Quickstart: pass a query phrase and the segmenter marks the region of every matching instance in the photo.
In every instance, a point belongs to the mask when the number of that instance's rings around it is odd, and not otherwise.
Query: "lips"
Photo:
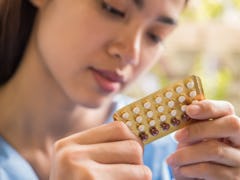
[[[111,92],[119,90],[121,86],[124,82],[123,76],[120,75],[113,71],[98,69],[96,69],[92,67],[89,69],[91,70],[96,81],[98,85],[103,91],[107,92]]]

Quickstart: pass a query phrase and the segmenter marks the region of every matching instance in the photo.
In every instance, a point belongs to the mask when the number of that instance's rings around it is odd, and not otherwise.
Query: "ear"
[[[30,0],[30,3],[37,8],[39,8],[43,7],[43,6],[46,2],[48,0]]]

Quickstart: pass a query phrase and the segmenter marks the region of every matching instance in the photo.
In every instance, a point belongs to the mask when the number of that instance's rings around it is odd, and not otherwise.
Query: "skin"
[[[235,115],[233,106],[228,102],[224,101],[204,100],[195,104],[188,106],[187,112],[190,116],[198,121],[197,123],[189,126],[181,130],[176,133],[176,139],[179,143],[178,148],[167,160],[168,162],[173,168],[177,179],[201,179],[216,180],[235,179],[239,179],[240,175],[240,142],[239,138],[240,132],[240,121],[239,117]]]
[[[117,123],[101,126],[110,114],[112,106],[112,98],[121,91],[137,77],[149,69],[157,60],[162,52],[162,41],[175,28],[175,24],[184,5],[184,0],[167,0],[161,1],[155,0],[141,4],[140,1],[119,0],[72,0],[31,0],[32,4],[38,8],[38,14],[30,40],[23,57],[21,65],[12,79],[0,89],[0,133],[31,165],[41,179],[48,179],[50,173],[52,179],[91,179],[95,177],[102,179],[151,179],[151,172],[142,164],[142,144],[124,125]],[[116,8],[117,12],[106,9],[106,4]],[[125,17],[119,16],[119,11],[124,13]],[[108,151],[116,148],[115,152]],[[127,150],[123,147],[132,147]],[[104,78],[104,72],[108,78]],[[81,141],[86,139],[90,141]]]
[[[24,54],[21,65],[12,79],[0,89],[0,134],[30,163],[40,179],[110,179],[151,179],[151,172],[142,162],[143,147],[138,138],[134,136],[124,124],[116,122],[105,125],[101,125],[109,115],[112,105],[112,98],[138,77],[152,67],[162,53],[162,42],[175,27],[175,22],[183,8],[184,0],[160,0],[143,1],[143,4],[134,4],[141,1],[119,0],[48,0],[32,0],[33,5],[39,9],[37,19],[27,48]],[[199,101],[200,110],[199,114],[191,114],[194,110],[193,106],[189,106],[187,112],[194,118],[199,119],[199,125],[205,132],[195,131],[198,126],[189,126],[186,132],[190,132],[186,138],[182,138],[181,132],[178,133],[179,149],[168,160],[169,164],[178,170],[176,174],[177,179],[196,178],[219,179],[220,173],[225,172],[225,179],[239,176],[239,162],[236,158],[239,152],[238,145],[239,129],[238,117],[234,116],[234,112],[229,103],[220,101]],[[214,153],[206,151],[209,146],[206,142],[217,142],[223,138],[228,139],[228,143],[221,143],[230,151],[223,151],[220,157],[215,157]],[[225,171],[218,171],[213,168],[208,168],[202,173],[203,168],[202,164],[213,164],[208,161],[214,158],[215,165],[220,163],[217,159],[221,159],[221,168]],[[106,8],[102,8],[102,3],[106,3],[118,10],[113,12]],[[215,121],[204,121],[212,117]],[[221,145],[213,147],[213,152]],[[186,157],[187,152],[192,158]],[[232,168],[227,166],[230,161]],[[209,139],[203,142],[202,139]]]

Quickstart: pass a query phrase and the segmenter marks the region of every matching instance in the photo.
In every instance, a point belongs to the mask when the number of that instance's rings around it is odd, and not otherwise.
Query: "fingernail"
[[[187,139],[188,135],[188,132],[186,128],[182,129],[181,129],[177,131],[175,135],[175,139],[179,142],[181,142]]]
[[[191,104],[193,105],[188,106],[188,114],[191,115],[198,115],[200,113],[201,109],[199,105]]]

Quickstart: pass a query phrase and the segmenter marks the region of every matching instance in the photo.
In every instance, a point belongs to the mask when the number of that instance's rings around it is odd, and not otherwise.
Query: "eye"
[[[158,43],[162,41],[161,37],[158,36],[153,33],[147,33],[148,36],[153,43]]]
[[[125,17],[125,13],[118,9],[112,6],[105,2],[102,2],[102,8],[108,12],[112,14],[120,17],[123,18]]]

